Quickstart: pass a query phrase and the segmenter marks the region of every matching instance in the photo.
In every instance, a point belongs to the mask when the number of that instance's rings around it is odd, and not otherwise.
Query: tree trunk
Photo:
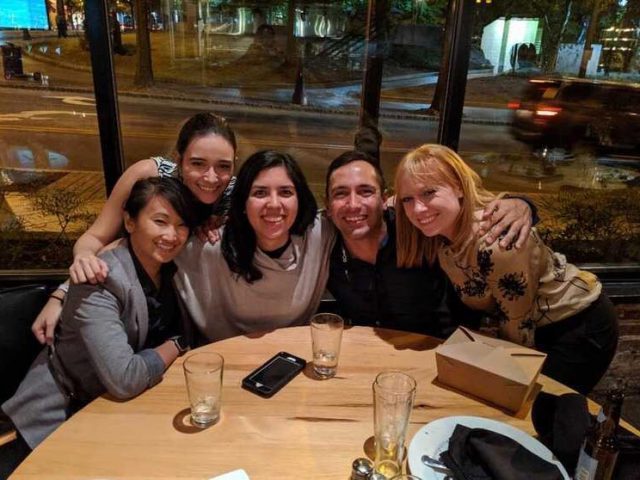
[[[592,55],[592,44],[598,29],[598,25],[603,6],[603,2],[600,0],[594,0],[594,3],[586,35],[584,48],[578,75],[581,78],[585,78],[587,67]]]
[[[447,31],[449,20],[449,16],[445,11],[445,24],[443,30],[443,35],[440,66],[436,85],[430,105],[426,113],[429,115],[439,115],[442,108],[442,94],[444,87],[444,80],[446,76],[445,70],[447,66],[444,60],[444,53],[450,49],[446,43],[448,42],[448,37],[445,32]]]
[[[288,5],[287,12],[287,39],[285,57],[285,65],[295,65],[298,57],[295,33],[295,22],[296,0],[288,0],[287,5]]]
[[[56,0],[56,24],[58,32],[58,38],[62,37],[67,38],[67,31],[68,27],[66,17],[66,13],[65,9],[64,0]]]
[[[115,10],[114,10],[111,15],[112,42],[112,48],[114,53],[122,55],[125,54],[125,50],[122,41],[121,29],[120,24],[117,18],[117,14]]]
[[[572,0],[565,0],[563,9],[561,22],[556,22],[547,15],[544,16],[545,28],[545,34],[542,41],[542,68],[545,73],[552,73],[555,69],[556,61],[561,40],[566,29],[571,15]]]
[[[136,43],[137,47],[136,66],[136,72],[134,82],[135,85],[141,87],[150,87],[153,83],[153,77],[151,51],[149,27],[148,24],[148,7],[147,0],[137,0],[135,4],[136,8],[137,28]]]

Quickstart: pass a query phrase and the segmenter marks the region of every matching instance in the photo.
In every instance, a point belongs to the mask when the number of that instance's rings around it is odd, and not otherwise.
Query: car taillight
[[[516,110],[520,108],[521,104],[519,101],[509,101],[507,104],[507,108],[509,109]]]
[[[535,115],[541,117],[553,117],[558,115],[562,110],[563,109],[559,107],[555,107],[549,106],[542,105],[538,106],[535,112]]]

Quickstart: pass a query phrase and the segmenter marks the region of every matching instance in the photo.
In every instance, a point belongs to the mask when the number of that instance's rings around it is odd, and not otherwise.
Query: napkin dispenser
[[[506,341],[478,334],[460,326],[444,343],[437,347],[435,351],[438,379],[442,383],[464,392],[468,393],[515,412],[521,408],[533,389],[547,354]]]

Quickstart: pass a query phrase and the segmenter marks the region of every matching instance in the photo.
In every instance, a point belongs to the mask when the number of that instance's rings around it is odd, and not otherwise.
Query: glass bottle
[[[619,423],[624,395],[621,389],[613,389],[608,393],[607,398],[596,419],[595,423],[588,433],[583,444],[578,461],[575,474],[575,480],[608,480],[612,478],[619,450],[616,434],[616,429]]]

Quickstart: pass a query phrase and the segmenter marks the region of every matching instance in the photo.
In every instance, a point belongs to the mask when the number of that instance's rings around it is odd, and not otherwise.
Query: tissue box
[[[435,350],[438,379],[442,383],[462,391],[466,392],[517,413],[531,392],[546,358],[546,354],[509,342],[481,335],[460,326],[448,339]]]

